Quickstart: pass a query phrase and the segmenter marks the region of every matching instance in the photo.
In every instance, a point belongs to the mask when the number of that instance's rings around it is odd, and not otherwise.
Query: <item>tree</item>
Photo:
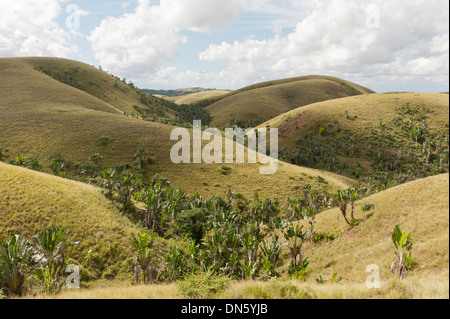
[[[67,240],[69,235],[65,227],[54,226],[54,227],[41,231],[34,237],[34,241],[37,247],[39,254],[37,259],[38,263],[38,267],[36,270],[36,275],[38,279],[44,283],[44,291],[50,293],[55,292],[59,292],[64,282],[61,279],[67,265],[67,259],[65,255],[65,252],[67,248]]]
[[[303,226],[298,225],[294,226],[294,224],[290,224],[288,228],[284,233],[284,238],[286,239],[287,243],[291,256],[291,260],[289,270],[290,273],[293,273],[299,270],[299,269],[303,264],[304,259],[303,258],[302,249],[304,242],[307,238],[309,231],[303,231]]]
[[[147,187],[142,190],[136,197],[143,202],[146,206],[144,218],[144,227],[151,229],[154,231],[158,231],[158,217],[162,214],[167,200],[170,183],[166,178],[159,174],[157,174],[154,178],[153,182],[151,187]]]
[[[339,207],[340,210],[344,218],[348,225],[352,225],[351,224],[347,217],[347,206],[350,201],[349,191],[345,190],[339,190],[337,194],[333,197],[333,204],[335,207]]]
[[[272,277],[276,277],[278,274],[276,270],[280,262],[280,257],[282,250],[282,244],[275,235],[270,242],[270,240],[266,240],[262,242],[261,248],[263,255],[265,259],[263,263],[263,267],[266,271],[267,276]]]
[[[132,210],[133,206],[131,201],[133,193],[139,191],[142,186],[142,176],[134,174],[129,171],[125,171],[116,182],[115,187],[117,190],[119,195],[118,198],[119,203],[122,205],[121,209],[126,212],[130,212]]]
[[[151,231],[144,233],[138,232],[138,234],[132,236],[131,247],[135,251],[134,266],[134,285],[140,285],[141,283],[145,284],[152,283],[155,276],[156,254],[153,248],[155,238],[155,234]]]
[[[399,279],[404,279],[406,276],[406,270],[411,267],[412,261],[411,253],[412,247],[412,241],[411,239],[412,233],[407,233],[402,231],[400,225],[396,225],[392,235],[392,239],[395,246],[397,250],[395,253],[395,258],[391,265],[391,270],[394,275],[398,275]]]
[[[7,295],[22,295],[26,289],[24,286],[26,282],[26,275],[27,268],[33,267],[35,264],[35,258],[36,252],[29,241],[25,238],[19,235],[14,235],[0,246],[0,286]]]

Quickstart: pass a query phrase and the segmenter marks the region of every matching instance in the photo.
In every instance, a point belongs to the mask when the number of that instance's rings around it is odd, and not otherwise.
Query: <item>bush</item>
[[[220,169],[220,173],[223,175],[229,175],[231,170],[231,168],[224,165],[222,165]]]
[[[196,299],[211,299],[219,296],[228,286],[231,278],[225,277],[220,277],[210,272],[207,273],[191,274],[184,280],[177,283],[178,288],[180,293],[183,298]]]
[[[375,205],[371,203],[366,203],[362,205],[362,210],[365,212],[367,212],[375,208]]]
[[[272,279],[269,283],[265,283],[262,285],[255,285],[249,286],[244,288],[241,296],[240,297],[246,299],[315,299],[318,297],[310,287],[299,287],[293,283],[288,281],[281,281],[276,279]]]
[[[335,238],[335,234],[333,233],[328,233],[330,234],[324,233],[315,233],[313,238],[313,242],[316,244],[318,244],[322,242],[323,241],[333,241]]]
[[[108,137],[104,136],[100,137],[96,142],[99,146],[107,146],[113,142],[114,140]]]

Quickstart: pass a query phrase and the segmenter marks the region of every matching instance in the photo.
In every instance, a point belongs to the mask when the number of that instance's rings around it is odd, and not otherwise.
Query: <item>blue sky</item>
[[[57,56],[79,60],[102,68],[116,75],[133,80],[140,88],[174,88],[198,86],[212,88],[234,89],[266,80],[313,74],[337,76],[366,86],[378,92],[399,91],[441,92],[449,90],[449,25],[448,2],[444,0],[427,1],[423,0],[361,0],[357,1],[345,0],[165,0],[158,1],[142,0],[119,1],[59,0],[38,1],[34,0],[0,0],[0,57],[23,56]]]

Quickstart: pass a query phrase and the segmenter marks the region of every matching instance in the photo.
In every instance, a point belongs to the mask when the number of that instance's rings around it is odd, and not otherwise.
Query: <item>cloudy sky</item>
[[[71,0],[0,0],[0,57],[39,56],[53,56],[71,58],[101,67],[113,74],[133,80],[140,88],[165,88],[200,87],[232,89],[267,80],[314,74],[337,76],[366,86],[378,92],[396,91],[449,92],[449,3],[445,0],[217,0]]]

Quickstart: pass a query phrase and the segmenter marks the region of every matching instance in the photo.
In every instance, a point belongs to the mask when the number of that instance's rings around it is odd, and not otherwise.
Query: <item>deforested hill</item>
[[[395,184],[429,176],[449,172],[449,100],[447,94],[431,93],[385,93],[357,96],[317,103],[295,109],[260,125],[279,129],[279,141],[281,157],[285,160],[294,164],[322,169],[357,178],[363,178],[382,188],[392,186],[391,182]]]
[[[332,77],[324,76],[306,76],[261,83],[240,89],[218,98],[218,101],[210,105],[206,108],[211,114],[213,118],[212,124],[225,126],[234,120],[241,121],[252,121],[258,119],[267,121],[279,115],[299,107],[318,102],[351,96],[375,93],[371,90],[351,82]]]
[[[104,197],[100,188],[19,167],[0,163],[0,239],[16,234],[20,234],[30,239],[38,232],[56,225],[68,227],[71,234],[70,241],[78,244],[69,245],[69,254],[79,265],[83,265],[82,272],[83,280],[105,276],[114,277],[128,272],[132,263],[132,253],[124,247],[129,247],[131,235],[139,230],[125,216],[121,215],[111,202]],[[90,251],[97,256],[96,263],[91,263],[85,258]]]
[[[358,282],[363,284],[368,275],[366,271],[367,266],[373,264],[379,266],[382,284],[386,285],[394,277],[390,272],[390,266],[394,258],[395,247],[392,241],[392,233],[396,225],[400,225],[403,231],[412,234],[412,257],[415,265],[408,275],[411,279],[424,279],[437,288],[441,281],[448,281],[449,271],[449,174],[443,174],[407,183],[368,197],[357,203],[355,215],[359,223],[358,227],[349,228],[342,217],[338,219],[340,209],[333,209],[322,213],[317,217],[316,232],[334,233],[338,237],[330,242],[325,242],[304,254],[310,259],[312,267],[311,271],[317,276],[322,275],[329,279],[334,272],[344,277],[346,282]]]
[[[307,184],[331,191],[356,185],[354,180],[327,172],[281,163],[277,175],[260,175],[260,165],[248,164],[228,164],[224,166],[217,164],[173,164],[170,158],[170,151],[175,142],[170,140],[170,134],[175,127],[163,124],[130,117],[122,113],[128,109],[118,102],[112,105],[84,91],[56,80],[34,67],[41,66],[45,69],[55,69],[63,62],[56,58],[54,66],[51,59],[0,59],[0,75],[2,79],[0,83],[0,160],[8,161],[17,157],[28,159],[34,157],[41,162],[43,171],[52,172],[50,166],[56,163],[64,165],[55,173],[66,177],[87,179],[91,156],[98,153],[102,158],[102,168],[129,167],[136,168],[136,154],[139,148],[143,148],[151,162],[140,170],[146,180],[151,180],[156,173],[161,173],[171,181],[174,187],[181,187],[189,193],[197,191],[203,196],[222,195],[231,189],[251,197],[255,191],[259,191],[261,197],[277,197],[281,199],[294,195],[302,185]],[[123,95],[123,99],[136,102],[134,92],[117,90],[117,94]]]
[[[150,118],[156,121],[166,118],[174,118],[174,113],[169,107],[173,105],[168,101],[150,95],[138,89],[131,83],[84,63],[67,59],[40,57],[32,57],[28,58],[0,58],[0,70],[2,77],[7,83],[2,84],[9,94],[3,97],[2,103],[23,103],[39,101],[44,102],[59,102],[88,105],[95,109],[115,108],[114,112],[120,111],[129,115],[144,113]],[[95,98],[96,99],[88,99],[87,94]],[[83,99],[81,92],[86,93]]]

